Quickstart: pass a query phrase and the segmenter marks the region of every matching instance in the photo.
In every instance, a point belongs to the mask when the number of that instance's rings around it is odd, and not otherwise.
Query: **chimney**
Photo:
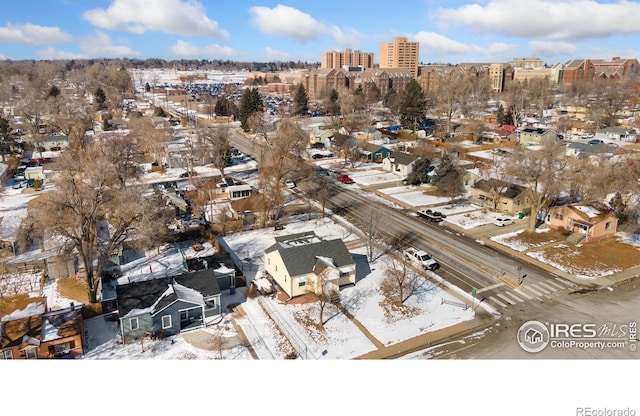
[[[75,306],[74,303],[75,302],[70,302],[70,310],[73,311]]]

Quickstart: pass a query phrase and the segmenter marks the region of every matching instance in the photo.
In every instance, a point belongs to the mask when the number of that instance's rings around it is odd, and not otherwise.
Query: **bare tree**
[[[331,303],[332,289],[333,286],[330,282],[328,277],[332,271],[331,267],[327,267],[317,272],[314,279],[308,287],[307,292],[314,294],[316,298],[319,312],[318,325],[323,328],[324,325],[324,312],[327,305]]]
[[[381,289],[392,298],[397,305],[402,305],[415,290],[420,277],[410,266],[408,260],[402,257],[388,256],[385,265],[385,277],[381,285]]]
[[[200,128],[198,132],[199,137],[202,142],[212,161],[212,163],[220,172],[223,178],[225,169],[229,164],[231,155],[230,136],[230,129],[226,126],[221,126],[213,129],[207,128]]]
[[[361,212],[361,219],[362,223],[361,230],[364,236],[368,260],[372,262],[375,258],[377,246],[380,244],[380,241],[383,236],[383,231],[382,226],[384,223],[381,212],[383,212],[377,201],[369,200]]]
[[[89,300],[93,304],[99,300],[100,275],[107,261],[117,246],[143,229],[154,229],[161,235],[167,224],[159,224],[157,213],[163,205],[153,205],[153,200],[145,196],[142,190],[131,186],[120,187],[117,171],[108,154],[100,146],[92,145],[84,149],[75,149],[65,152],[61,157],[60,165],[66,167],[60,173],[55,182],[56,186],[48,195],[37,215],[37,222],[47,235],[56,236],[64,240],[66,250],[76,250],[85,269]],[[95,260],[98,266],[93,268]]]
[[[505,173],[515,181],[527,187],[526,193],[531,203],[531,215],[529,216],[528,231],[535,231],[538,215],[545,215],[541,211],[549,199],[558,196],[562,188],[562,181],[557,180],[566,168],[566,158],[563,145],[558,145],[555,138],[551,138],[542,142],[541,148],[537,150],[520,147],[516,147],[505,168]]]

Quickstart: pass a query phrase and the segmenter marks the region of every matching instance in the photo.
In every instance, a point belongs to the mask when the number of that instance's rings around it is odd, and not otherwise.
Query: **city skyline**
[[[536,56],[549,65],[573,59],[589,58],[610,59],[614,56],[640,59],[640,26],[626,24],[630,16],[640,15],[640,1],[584,0],[542,0],[534,3],[522,0],[455,1],[425,0],[325,2],[291,1],[255,1],[221,2],[188,0],[47,0],[34,2],[3,2],[3,19],[0,23],[0,59],[46,59],[127,58],[193,59],[245,61],[293,61],[320,62],[323,52],[349,49],[373,53],[375,65],[380,63],[380,44],[405,36],[410,42],[419,42],[421,63],[508,62],[515,57]]]

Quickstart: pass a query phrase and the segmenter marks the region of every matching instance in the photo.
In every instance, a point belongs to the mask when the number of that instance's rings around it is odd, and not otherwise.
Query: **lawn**
[[[610,239],[599,242],[586,244],[579,246],[571,246],[564,244],[560,244],[537,251],[526,253],[530,256],[567,272],[583,278],[596,278],[610,275],[630,268],[640,264],[639,251],[637,247],[614,240]]]

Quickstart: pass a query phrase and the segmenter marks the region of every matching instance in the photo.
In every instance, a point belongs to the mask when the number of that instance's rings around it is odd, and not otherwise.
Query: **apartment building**
[[[491,64],[489,67],[489,74],[491,87],[493,91],[497,92],[501,92],[508,88],[508,85],[512,82],[514,73],[513,68],[508,64],[499,63],[497,64]]]
[[[419,42],[409,42],[406,37],[396,37],[392,42],[382,43],[380,47],[380,62],[379,66],[381,69],[390,68],[396,68],[407,69],[410,71],[413,78],[417,78],[418,74],[419,48]]]
[[[344,67],[340,69],[328,68],[323,68],[309,71],[302,77],[301,81],[307,93],[309,99],[314,100],[320,99],[323,95],[327,94],[334,89],[339,92],[346,91],[354,92],[359,86],[364,90],[372,85],[376,86],[383,97],[392,87],[397,93],[401,93],[412,78],[411,72],[406,69],[384,69],[374,68],[353,70],[355,67]]]
[[[346,49],[343,51],[334,51],[324,52],[322,55],[321,64],[321,68],[325,69],[328,68],[339,69],[345,66],[354,67],[361,67],[366,69],[374,67],[374,53],[362,52],[358,50],[353,51],[350,49]]]

